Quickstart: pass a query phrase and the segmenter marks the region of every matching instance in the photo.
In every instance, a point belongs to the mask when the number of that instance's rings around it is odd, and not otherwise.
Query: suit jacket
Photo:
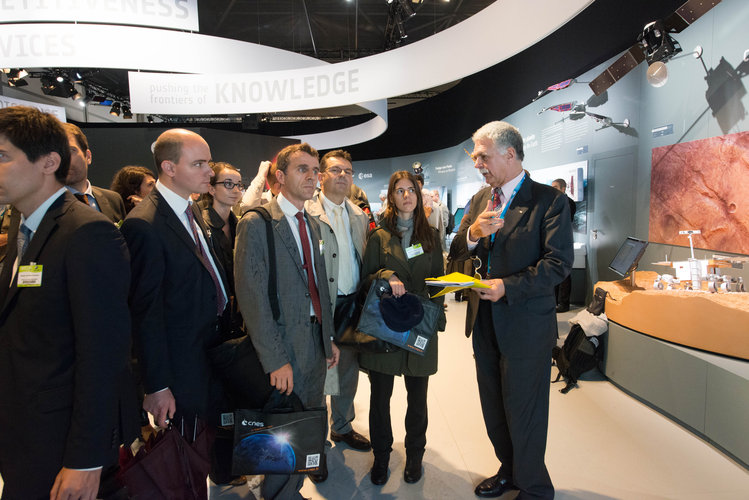
[[[144,389],[147,394],[169,387],[175,397],[178,412],[189,419],[194,415],[213,418],[221,400],[221,389],[213,374],[206,351],[220,342],[220,333],[217,328],[216,289],[210,274],[202,262],[194,241],[181,221],[158,190],[154,190],[130,212],[120,228],[131,252],[133,283],[130,294],[130,303],[133,333]],[[202,218],[193,205],[194,219],[206,236]],[[212,252],[221,280],[226,284],[225,276],[216,255]]]
[[[339,246],[334,233],[333,224],[326,213],[322,199],[317,195],[305,203],[305,210],[313,217],[320,227],[321,237],[324,241],[323,254],[328,279],[327,282],[332,311],[334,311],[338,289],[338,278],[339,274],[338,263]],[[361,209],[346,198],[345,202],[351,228],[351,236],[355,251],[355,257],[360,268],[363,259],[365,242],[368,229],[369,218]]]
[[[276,199],[265,205],[271,216],[275,245],[275,265],[277,278],[280,312],[278,321],[273,320],[268,294],[269,264],[265,220],[258,214],[252,211],[245,214],[238,224],[235,258],[235,282],[237,299],[249,334],[265,372],[269,374],[289,362],[294,370],[294,386],[306,376],[306,371],[319,368],[318,363],[324,365],[324,360],[313,359],[308,344],[310,324],[310,301],[306,272],[303,268],[301,256],[290,226]],[[332,357],[331,338],[333,334],[332,309],[324,306],[330,303],[328,287],[320,285],[327,281],[325,265],[317,244],[312,244],[312,251],[322,311],[321,332],[325,358]],[[315,219],[306,214],[312,242],[320,242],[320,231]],[[303,402],[311,395],[299,394]],[[322,379],[320,385],[320,394],[316,396],[322,397]]]
[[[491,259],[489,278],[503,278],[506,292],[505,297],[491,304],[493,322],[500,349],[507,356],[548,356],[555,342],[557,331],[554,286],[561,282],[570,272],[573,259],[573,241],[567,196],[551,187],[532,181],[526,171],[526,178],[505,215],[505,225],[496,235],[493,245],[488,237],[481,239],[473,252],[468,252],[466,238],[467,229],[485,208],[491,196],[491,189],[487,187],[478,192],[471,200],[471,207],[451,245],[451,252],[457,259],[466,258],[473,254],[481,258],[484,268]],[[466,335],[474,327],[479,300],[475,293],[470,293],[466,326]]]
[[[87,468],[115,464],[120,443],[130,443],[139,427],[134,388],[129,368],[130,348],[130,319],[127,304],[130,275],[128,251],[122,236],[107,218],[83,205],[67,190],[50,206],[19,265],[37,264],[43,266],[41,287],[16,287],[17,276],[11,281],[13,263],[16,259],[19,216],[11,226],[8,259],[0,278],[0,460],[7,474],[6,487],[10,496],[11,478],[17,472],[27,480],[39,469],[57,472],[60,467]],[[47,486],[52,488],[53,474]]]
[[[92,192],[102,213],[116,223],[124,220],[127,214],[124,203],[120,194],[114,191],[97,187],[92,185]]]

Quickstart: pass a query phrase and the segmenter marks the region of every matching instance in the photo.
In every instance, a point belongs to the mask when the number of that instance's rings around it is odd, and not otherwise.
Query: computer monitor
[[[609,268],[620,275],[625,276],[636,269],[638,263],[648,245],[648,241],[640,240],[632,237],[628,237],[621,246],[616,255],[610,264]]]
[[[464,213],[464,207],[459,207],[456,211],[454,215],[453,214],[454,220],[453,226],[454,228],[453,232],[457,232],[462,220]]]

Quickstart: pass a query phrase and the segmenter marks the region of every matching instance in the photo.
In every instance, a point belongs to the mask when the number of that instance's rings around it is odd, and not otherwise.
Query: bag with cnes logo
[[[232,460],[232,474],[239,475],[312,473],[320,470],[324,457],[325,435],[327,412],[325,408],[314,408],[304,409],[297,395],[284,396],[275,390],[263,410],[235,410],[234,415],[234,444]]]

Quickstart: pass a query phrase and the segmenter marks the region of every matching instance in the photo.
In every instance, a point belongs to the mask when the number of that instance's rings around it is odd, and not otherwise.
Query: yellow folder
[[[475,278],[459,272],[454,272],[447,275],[435,278],[426,278],[425,281],[427,285],[431,286],[442,287],[443,289],[436,294],[431,296],[433,298],[439,297],[446,294],[467,288],[490,288],[490,286],[482,283],[480,279]]]

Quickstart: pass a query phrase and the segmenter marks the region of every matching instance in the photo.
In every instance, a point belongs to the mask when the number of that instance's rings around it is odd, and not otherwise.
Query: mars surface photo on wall
[[[679,234],[679,230],[700,230],[701,234],[694,234],[694,247],[724,252],[749,254],[749,205],[746,201],[749,197],[749,131],[732,134],[655,148],[652,152],[651,187],[649,221],[649,238],[651,242],[683,246],[689,246],[689,241]]]

